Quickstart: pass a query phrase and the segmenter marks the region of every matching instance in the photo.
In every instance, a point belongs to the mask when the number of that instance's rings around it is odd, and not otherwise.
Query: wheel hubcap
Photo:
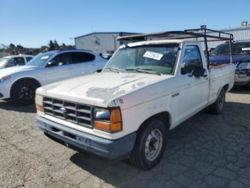
[[[161,149],[162,149],[163,141],[163,136],[160,130],[158,129],[153,129],[147,137],[145,145],[145,155],[147,160],[152,161],[156,159],[160,153]]]
[[[29,88],[25,86],[21,88],[19,94],[19,99],[24,100],[29,100],[33,98],[33,91]]]

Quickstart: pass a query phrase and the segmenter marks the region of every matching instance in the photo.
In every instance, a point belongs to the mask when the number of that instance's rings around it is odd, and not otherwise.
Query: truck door
[[[177,123],[182,121],[186,119],[203,108],[207,104],[208,100],[209,92],[209,81],[208,74],[206,68],[206,73],[203,75],[208,75],[206,76],[196,77],[192,74],[195,67],[205,67],[203,61],[200,50],[198,45],[185,45],[184,48],[184,52],[181,59],[181,65],[179,75],[176,80],[176,92],[172,94],[172,99],[171,106],[174,111],[175,119],[179,119]]]

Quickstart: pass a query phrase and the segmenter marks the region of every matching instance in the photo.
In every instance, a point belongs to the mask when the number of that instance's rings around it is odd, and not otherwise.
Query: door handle
[[[180,95],[180,93],[176,93],[172,95],[172,98],[176,97]]]

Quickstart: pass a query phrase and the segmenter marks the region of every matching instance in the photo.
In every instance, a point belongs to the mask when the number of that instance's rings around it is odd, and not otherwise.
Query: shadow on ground
[[[19,105],[14,103],[10,101],[4,101],[0,100],[0,109],[3,109],[9,111],[23,112],[30,113],[34,113],[36,112],[35,105]]]
[[[143,171],[136,168],[123,161],[109,161],[102,159],[90,154],[82,153],[76,153],[71,157],[71,161],[78,166],[83,169],[98,177],[104,181],[116,187],[211,187],[226,187],[231,186],[235,187],[246,186],[250,186],[250,118],[249,114],[250,110],[250,104],[228,102],[225,106],[225,110],[223,114],[218,116],[201,112],[170,132],[167,147],[164,155],[159,165],[149,171]],[[240,114],[241,119],[234,114]]]

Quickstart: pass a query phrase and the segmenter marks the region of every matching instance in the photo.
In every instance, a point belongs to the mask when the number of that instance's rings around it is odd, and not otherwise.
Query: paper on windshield
[[[142,56],[144,57],[156,60],[159,60],[157,61],[161,60],[162,56],[163,58],[163,54],[155,52],[150,51],[146,51],[144,55]]]

